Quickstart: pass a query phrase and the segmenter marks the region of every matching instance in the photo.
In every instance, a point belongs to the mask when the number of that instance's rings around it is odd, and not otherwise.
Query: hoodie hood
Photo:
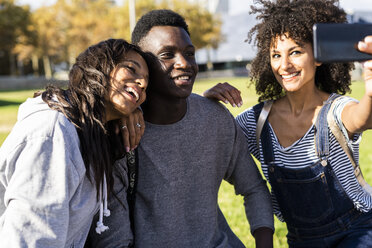
[[[37,112],[43,111],[50,110],[49,106],[42,100],[41,96],[37,96],[39,97],[32,98],[28,98],[25,102],[21,104],[18,111],[17,120],[20,121]]]

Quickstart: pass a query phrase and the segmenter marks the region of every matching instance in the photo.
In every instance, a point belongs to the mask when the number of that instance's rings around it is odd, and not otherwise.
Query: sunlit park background
[[[184,16],[189,25],[191,36],[194,44],[198,50],[213,51],[206,58],[212,58],[216,49],[223,47],[223,43],[230,39],[242,27],[245,35],[252,23],[240,23],[227,29],[227,33],[222,31],[226,16],[212,12],[210,6],[216,3],[222,10],[227,7],[226,3],[235,3],[235,12],[244,10],[248,13],[247,3],[252,4],[252,0],[230,0],[222,1],[214,0],[157,0],[46,0],[42,1],[26,0],[0,0],[0,146],[16,121],[18,106],[27,98],[32,96],[34,91],[41,89],[47,83],[52,82],[65,84],[66,74],[77,55],[91,44],[111,37],[118,38],[130,39],[131,26],[139,16],[150,10],[158,8],[171,8]],[[235,56],[235,63],[229,62],[224,64],[224,68],[229,70],[221,70],[222,63],[214,63],[207,61],[200,64],[201,73],[195,84],[194,92],[200,94],[218,82],[228,81],[242,91],[244,105],[240,108],[234,108],[227,106],[234,116],[257,102],[257,97],[247,76],[249,61],[242,60],[242,56]],[[228,183],[223,183],[220,190],[219,203],[227,219],[233,230],[248,247],[254,247],[254,240],[250,233],[244,212],[242,198],[235,196],[233,188]],[[360,152],[360,162],[365,176],[368,182],[372,183],[372,169],[367,166],[372,164],[372,131],[368,131],[363,134]],[[274,238],[274,247],[286,247],[286,228],[284,224],[275,219],[276,232]],[[369,0],[340,0],[341,5],[351,14],[354,7],[365,10],[372,6]],[[360,99],[364,91],[364,85],[360,80],[360,76],[353,82],[351,96]],[[238,51],[244,54],[247,46]],[[239,77],[226,77],[239,73]],[[241,67],[234,71],[233,65]],[[237,42],[243,43],[244,37]],[[230,45],[230,48],[238,48]]]

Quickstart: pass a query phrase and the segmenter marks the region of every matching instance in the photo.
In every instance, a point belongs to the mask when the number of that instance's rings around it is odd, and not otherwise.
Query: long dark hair
[[[81,153],[85,164],[87,177],[92,182],[93,178],[98,194],[100,185],[105,173],[107,178],[108,192],[112,191],[113,179],[112,174],[113,164],[116,159],[118,154],[124,154],[123,146],[115,145],[119,143],[119,136],[114,134],[112,122],[105,123],[105,97],[110,86],[110,74],[116,67],[120,63],[124,60],[127,53],[133,50],[137,52],[143,56],[139,48],[121,39],[109,39],[91,46],[78,56],[75,63],[69,73],[69,82],[67,90],[62,89],[54,86],[48,86],[42,94],[42,99],[53,109],[62,112],[76,127],[80,141]]]
[[[252,13],[257,15],[258,24],[251,29],[248,35],[248,41],[254,39],[258,49],[257,55],[252,62],[251,73],[251,77],[256,87],[256,91],[259,96],[259,101],[270,99],[277,99],[283,96],[285,93],[280,85],[275,78],[270,65],[270,47],[275,38],[279,37],[285,34],[299,44],[308,43],[313,44],[312,38],[313,34],[312,27],[314,23],[343,23],[347,21],[345,11],[338,7],[338,0],[278,0],[274,1],[268,0],[256,0],[255,3],[261,5],[260,7],[252,6]],[[330,93],[334,92],[344,94],[350,91],[351,77],[350,72],[353,68],[352,63],[338,63],[324,64],[317,67],[315,77],[316,86],[321,90]]]

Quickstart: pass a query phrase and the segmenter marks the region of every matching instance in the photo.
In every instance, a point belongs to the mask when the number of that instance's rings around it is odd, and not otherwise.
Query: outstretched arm
[[[207,90],[203,93],[203,96],[208,98],[211,99],[224,102],[226,104],[230,103],[233,107],[239,107],[243,104],[241,96],[241,92],[233,86],[232,87],[229,83],[225,82],[226,83],[219,83],[217,84],[213,87]]]
[[[372,128],[372,59],[364,63],[364,73],[365,89],[365,93],[363,97],[359,103],[351,103],[347,105],[342,113],[342,120],[345,126],[348,131],[350,136],[355,133],[359,133]],[[367,36],[364,40],[358,43],[358,49],[363,52],[372,54],[372,34],[371,36]]]

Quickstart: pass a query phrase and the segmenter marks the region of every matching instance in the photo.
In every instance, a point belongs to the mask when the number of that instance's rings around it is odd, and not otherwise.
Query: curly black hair
[[[164,9],[159,9],[157,10],[153,10],[143,15],[138,21],[132,33],[131,39],[132,43],[138,45],[141,40],[145,37],[152,27],[157,26],[171,26],[180,27],[184,29],[188,34],[190,36],[189,30],[184,18],[180,15],[172,10]]]
[[[270,65],[270,47],[277,37],[284,35],[299,44],[309,43],[313,45],[313,25],[316,23],[343,23],[347,22],[346,14],[344,10],[340,8],[338,0],[278,0],[274,1],[266,0],[256,0],[254,4],[260,4],[262,7],[251,6],[251,14],[257,14],[256,18],[259,22],[248,32],[248,41],[251,42],[253,38],[258,49],[257,55],[252,62],[251,73],[251,78],[254,83],[256,88],[256,92],[259,96],[259,101],[271,99],[278,99],[286,94],[275,78]],[[350,91],[351,77],[350,72],[354,67],[352,63],[336,63],[324,64],[317,67],[316,71],[315,80],[316,86],[321,90],[330,93],[335,93],[344,94]]]

